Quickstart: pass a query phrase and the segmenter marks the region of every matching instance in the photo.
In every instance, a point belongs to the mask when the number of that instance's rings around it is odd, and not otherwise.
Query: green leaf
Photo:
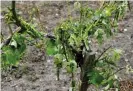
[[[41,33],[35,29],[33,25],[30,24],[25,22],[26,21],[22,21],[22,25],[26,28],[24,29],[28,29],[25,31],[33,38],[41,38]]]
[[[107,78],[103,80],[104,81],[100,84],[104,86],[110,85],[109,86],[109,87],[113,87],[114,85],[115,80],[116,81],[114,77],[115,76],[111,76]]]
[[[57,49],[55,40],[49,39],[47,41],[46,53],[49,55],[54,55],[58,53],[58,49]]]
[[[16,51],[15,50],[17,49],[12,49],[12,47],[11,47],[5,46],[7,47],[4,47],[3,51],[4,49],[4,53],[2,55],[2,63],[3,65],[1,66],[6,65],[16,65],[17,62],[19,58],[19,54],[14,52]]]
[[[73,60],[71,60],[71,61],[66,63],[66,69],[68,73],[71,73],[76,71],[77,67],[77,63]]]
[[[71,69],[69,64],[68,66],[67,64],[66,69],[68,73],[72,73],[72,69]]]
[[[111,10],[108,8],[106,8],[105,11],[104,11],[106,16],[111,16]]]
[[[24,44],[26,38],[22,35],[16,33],[15,35],[14,33],[13,40],[15,40],[17,44],[22,45],[20,44]]]
[[[22,35],[18,34],[14,34],[13,37],[13,38],[10,43],[9,45],[3,47],[2,50],[3,51],[2,56],[2,66],[3,68],[11,65],[17,65],[24,52],[26,49],[25,39]]]
[[[54,57],[54,63],[58,68],[62,68],[63,63],[63,59],[61,54],[56,54]]]
[[[94,35],[97,39],[100,44],[103,42],[103,38],[104,32],[102,29],[97,29],[97,30]]]
[[[20,54],[24,52],[26,48],[25,38],[26,39],[23,35],[17,34],[15,34],[13,37],[14,41],[15,40],[17,44],[17,50],[19,54],[20,52]]]
[[[104,78],[100,73],[100,72],[95,70],[95,71],[90,72],[88,75],[90,78],[89,83],[91,83],[97,86],[99,86],[102,82],[104,79]]]
[[[120,49],[115,49],[113,50],[112,61],[116,61],[120,59],[120,54],[121,56],[122,52]]]

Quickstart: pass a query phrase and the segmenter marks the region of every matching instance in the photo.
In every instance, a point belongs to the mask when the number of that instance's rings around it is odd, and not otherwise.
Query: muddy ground
[[[60,81],[56,81],[56,71],[55,67],[53,63],[52,57],[48,57],[48,56],[43,54],[39,49],[37,49],[33,46],[28,46],[27,52],[26,54],[21,61],[17,68],[10,69],[7,71],[3,71],[2,69],[2,75],[1,90],[4,91],[68,91],[70,85],[69,80],[70,82],[70,75],[66,73],[64,69],[61,73],[60,77]],[[19,14],[23,16],[24,19],[29,22],[30,20],[29,12],[27,11],[31,11],[34,7],[33,3],[37,4],[35,5],[39,8],[40,18],[40,22],[38,17],[34,16],[30,17],[34,20],[32,22],[38,29],[39,30],[46,31],[51,33],[51,32],[55,27],[57,25],[62,21],[68,17],[70,15],[74,16],[72,17],[76,17],[79,15],[75,12],[74,11],[73,6],[74,2],[64,2],[66,1],[58,2],[50,2],[42,1],[44,2],[17,2],[17,7],[16,5]],[[122,29],[126,29],[128,30],[121,33],[119,33],[114,37],[106,42],[102,47],[104,48],[109,45],[111,45],[116,48],[119,48],[123,50],[123,54],[119,63],[118,62],[119,66],[123,67],[127,65],[128,62],[133,68],[133,9],[132,11],[127,13],[126,16],[123,21],[119,21]],[[5,38],[9,35],[9,30],[7,26],[3,17],[5,13],[6,10],[7,12],[7,6],[11,6],[11,2],[8,2],[2,1],[1,7],[2,7],[1,25],[1,29],[3,34]],[[124,69],[123,71],[119,72],[119,78],[122,79],[128,79],[133,80],[133,73],[127,74]],[[99,6],[98,0],[97,2],[94,2],[90,1],[84,3],[91,7],[96,8]],[[97,91],[92,87],[87,91]],[[79,76],[79,72],[78,71],[77,76]],[[13,26],[14,29],[17,26]],[[40,26],[41,21],[41,27],[37,27]]]

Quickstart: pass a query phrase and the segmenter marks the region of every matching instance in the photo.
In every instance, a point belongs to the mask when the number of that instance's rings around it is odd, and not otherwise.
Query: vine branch
[[[126,68],[127,67],[122,67],[120,68],[110,75],[110,77],[122,70]]]
[[[97,59],[98,61],[100,59],[105,52],[111,48],[111,46],[109,46],[109,47],[105,49]]]
[[[106,53],[108,49],[109,50],[112,46],[110,46],[104,50],[99,56],[96,60],[95,63],[96,64],[100,58],[104,55],[105,51]]]
[[[2,44],[1,42],[0,48],[2,48],[4,46],[9,44],[11,40],[13,35],[16,33],[20,33],[20,34],[27,30],[27,27],[28,26],[29,29],[30,27],[31,31],[32,29],[34,33],[34,28],[33,28],[29,25],[27,25],[28,24],[24,21],[25,22],[21,22],[21,19],[17,16],[16,9],[16,2],[14,1],[12,1],[11,9],[10,12],[12,13],[12,17],[15,22],[13,23],[19,27],[16,29],[15,28],[15,32],[13,32],[11,36],[9,36]],[[44,37],[52,39],[55,39],[55,36],[49,34],[45,34],[47,35],[44,35]]]
[[[2,44],[1,42],[0,49],[4,46],[9,44],[11,40],[13,35],[21,30],[21,28],[19,26],[16,30],[15,28],[15,32],[13,32],[13,34],[8,37]]]
[[[68,62],[68,60],[66,50],[64,42],[63,34],[63,30],[61,28],[61,36],[62,42],[61,40],[63,48],[65,57],[66,57],[66,61]]]

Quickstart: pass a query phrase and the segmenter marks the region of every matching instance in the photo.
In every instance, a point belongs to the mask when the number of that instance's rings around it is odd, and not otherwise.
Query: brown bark
[[[79,91],[87,91],[87,90],[89,86],[88,79],[87,78],[87,74],[85,75],[84,76],[81,81],[81,83],[82,81],[81,86]],[[82,76],[82,73],[81,74]]]
[[[93,66],[95,62],[95,53],[86,53],[85,57],[84,55],[84,61],[83,59],[84,63],[81,67],[81,73],[80,78],[82,83],[81,84],[80,90],[78,91],[87,91],[88,88],[90,84],[88,81],[89,81],[89,77],[87,75],[93,68]]]

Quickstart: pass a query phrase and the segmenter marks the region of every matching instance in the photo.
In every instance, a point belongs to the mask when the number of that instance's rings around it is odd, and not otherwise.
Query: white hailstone
[[[63,59],[64,63],[66,60],[67,59]]]
[[[97,54],[98,54],[98,52],[94,52]]]
[[[33,18],[34,22],[36,19],[37,18]]]
[[[124,29],[124,32],[128,31],[126,30],[128,29]]]
[[[56,81],[58,81],[58,78],[56,78]]]
[[[47,60],[47,61],[49,64],[51,60]]]
[[[72,87],[71,88],[70,86],[69,91],[72,91]]]
[[[4,16],[0,15],[0,19],[4,19]]]
[[[17,13],[21,15],[23,13],[21,11]]]
[[[77,23],[74,23],[75,26],[77,26]]]
[[[45,26],[46,29],[48,29],[48,26]]]
[[[88,42],[91,43],[91,41]]]
[[[57,13],[54,15],[59,16],[59,14]]]
[[[130,60],[126,59],[124,60],[127,62]]]

